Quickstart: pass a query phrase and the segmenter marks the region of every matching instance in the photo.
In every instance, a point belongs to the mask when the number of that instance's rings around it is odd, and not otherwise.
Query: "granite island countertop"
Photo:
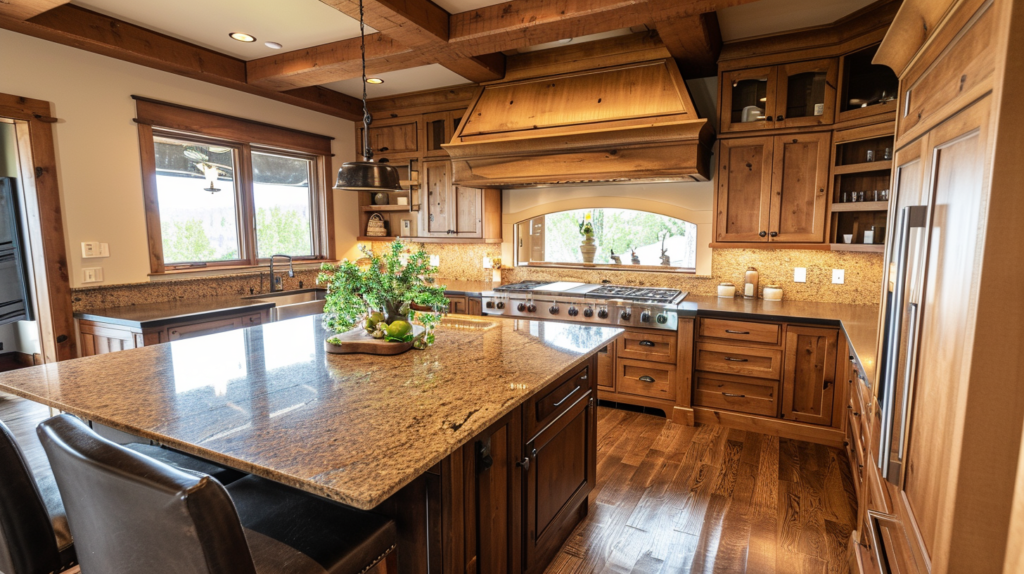
[[[173,301],[86,310],[74,314],[75,318],[115,324],[138,328],[155,328],[192,318],[203,320],[247,310],[258,311],[275,307],[275,302],[244,297],[237,295],[177,300]]]
[[[679,306],[679,315],[684,316],[702,316],[730,318],[744,317],[765,321],[799,321],[803,323],[841,326],[850,344],[850,350],[860,363],[868,379],[869,384],[873,384],[876,362],[876,347],[878,331],[879,306],[799,301],[767,301],[762,299],[726,298],[689,295]]]
[[[245,471],[362,509],[372,509],[551,382],[575,368],[623,332],[618,328],[453,315],[437,334],[437,344],[427,349],[390,357],[325,354],[320,316],[312,316],[142,348],[0,373],[1,390]]]

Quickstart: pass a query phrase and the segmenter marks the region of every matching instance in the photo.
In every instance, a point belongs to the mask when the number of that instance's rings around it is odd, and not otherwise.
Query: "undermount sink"
[[[278,292],[248,296],[244,299],[275,303],[275,307],[270,310],[270,320],[273,322],[322,313],[325,304],[326,290],[316,288]]]

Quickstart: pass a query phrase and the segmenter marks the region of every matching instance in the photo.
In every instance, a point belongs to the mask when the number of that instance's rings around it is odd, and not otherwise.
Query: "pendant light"
[[[367,109],[365,39],[363,8],[363,0],[360,0],[360,23],[363,93],[362,97],[363,111],[363,156],[365,161],[345,162],[340,169],[335,188],[353,191],[402,191],[398,171],[394,167],[373,161],[373,151],[369,145],[369,127],[372,122],[372,118]]]

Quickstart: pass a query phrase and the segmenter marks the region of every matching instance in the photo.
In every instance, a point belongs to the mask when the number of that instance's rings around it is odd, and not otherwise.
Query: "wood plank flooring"
[[[652,415],[598,407],[598,481],[590,497],[589,517],[577,527],[545,574],[638,573],[749,573],[764,574],[847,573],[846,548],[855,520],[856,497],[846,455],[838,449],[717,426],[686,427]]]

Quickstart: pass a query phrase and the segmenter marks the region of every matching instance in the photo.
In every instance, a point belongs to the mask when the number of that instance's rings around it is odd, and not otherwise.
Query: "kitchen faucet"
[[[270,292],[283,291],[283,284],[278,288],[279,283],[278,278],[275,276],[274,265],[275,258],[281,257],[287,259],[289,263],[289,267],[288,276],[294,278],[295,276],[293,266],[292,256],[281,254],[275,254],[270,257]]]

